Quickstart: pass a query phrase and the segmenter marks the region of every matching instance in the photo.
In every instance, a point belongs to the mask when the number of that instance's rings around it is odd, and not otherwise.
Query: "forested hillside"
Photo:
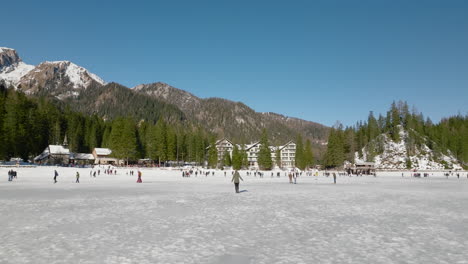
[[[341,166],[345,160],[353,162],[356,156],[356,151],[358,157],[364,157],[368,161],[373,161],[376,156],[382,154],[385,148],[385,137],[396,143],[404,140],[405,152],[409,156],[424,154],[430,151],[435,160],[440,159],[443,155],[454,156],[458,162],[466,167],[468,163],[468,116],[458,115],[447,118],[436,124],[435,124],[428,118],[424,118],[423,114],[413,109],[411,112],[406,102],[394,102],[385,116],[380,115],[376,118],[371,111],[366,122],[360,121],[355,126],[343,128],[343,126],[338,125],[331,129],[327,150],[324,160],[324,164],[328,167],[332,167]],[[408,163],[407,167],[412,168],[411,159],[406,159]],[[362,153],[364,148],[367,153]],[[444,163],[443,159],[438,161]]]
[[[20,157],[26,160],[30,160],[44,150],[48,144],[62,144],[66,135],[71,151],[90,153],[94,147],[111,147],[114,151],[114,155],[119,158],[134,160],[138,158],[148,157],[155,160],[179,160],[203,162],[210,135],[201,128],[184,123],[167,121],[161,118],[158,122],[153,120],[149,121],[142,121],[131,117],[125,118],[118,117],[106,121],[95,114],[89,115],[74,111],[67,107],[58,107],[47,98],[34,98],[26,97],[22,92],[18,92],[13,89],[6,89],[5,85],[0,84],[0,160],[7,160],[13,157]],[[180,118],[175,110],[175,117]]]

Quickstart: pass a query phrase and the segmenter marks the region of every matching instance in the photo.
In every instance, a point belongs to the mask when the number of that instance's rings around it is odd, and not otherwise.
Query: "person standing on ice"
[[[239,193],[239,185],[240,181],[238,180],[242,180],[243,182],[243,178],[240,175],[238,171],[236,170],[232,178],[231,182],[234,182],[235,188],[235,192],[238,193]]]
[[[138,170],[138,176],[137,183],[142,183],[142,179],[141,178],[142,174],[140,170]]]
[[[336,184],[336,174],[334,171],[333,173],[332,176],[333,174],[334,184]]]
[[[289,172],[288,176],[289,178],[289,183],[292,184],[293,183],[292,179],[293,175],[292,177],[292,172]]]
[[[54,171],[54,184],[57,183],[58,172],[55,170]]]
[[[78,171],[76,173],[76,182],[74,183],[79,183],[79,181],[80,175]]]

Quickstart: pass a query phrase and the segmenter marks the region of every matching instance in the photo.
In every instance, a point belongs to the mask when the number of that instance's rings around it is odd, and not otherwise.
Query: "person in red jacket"
[[[141,178],[142,174],[140,170],[138,172],[138,178],[137,183],[142,183],[142,179]]]

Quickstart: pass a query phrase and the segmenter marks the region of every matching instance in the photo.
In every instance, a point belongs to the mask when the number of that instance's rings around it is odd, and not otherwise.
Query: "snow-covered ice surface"
[[[125,175],[125,169],[118,170],[118,176],[101,175],[90,179],[89,169],[79,169],[81,184],[74,184],[76,169],[59,168],[58,184],[53,184],[53,167],[19,168],[17,181],[7,182],[7,168],[0,168],[0,263],[468,263],[468,180],[465,171],[458,180],[456,176],[443,177],[441,173],[430,173],[429,178],[410,178],[407,171],[402,179],[401,172],[383,173],[377,177],[337,177],[338,184],[333,186],[331,177],[298,177],[298,185],[288,184],[285,176],[270,178],[270,172],[262,179],[241,173],[245,181],[240,184],[241,194],[235,194],[229,173],[226,178],[218,171],[215,176],[182,178],[179,171],[143,170],[143,184],[136,184],[136,176]]]

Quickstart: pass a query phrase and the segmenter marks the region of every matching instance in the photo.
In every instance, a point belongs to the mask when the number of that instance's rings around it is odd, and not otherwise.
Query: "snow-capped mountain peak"
[[[35,67],[33,65],[29,65],[23,62],[14,49],[4,47],[0,47],[0,80],[4,80],[8,86],[11,85],[16,86],[20,79]]]
[[[4,81],[7,86],[12,86],[16,89],[22,90],[28,94],[33,94],[42,93],[54,96],[60,99],[79,95],[80,90],[88,88],[91,84],[104,85],[107,83],[96,75],[90,72],[86,69],[69,61],[48,61],[41,63],[37,66],[29,65],[23,62],[14,49],[1,47],[0,50],[0,81]]]
[[[47,61],[40,64],[39,66],[45,64],[52,65],[56,65],[60,68],[65,68],[65,74],[73,85],[73,88],[85,88],[89,86],[92,80],[93,80],[102,85],[106,85],[106,82],[96,75],[90,72],[84,68],[73,63],[69,61]]]

